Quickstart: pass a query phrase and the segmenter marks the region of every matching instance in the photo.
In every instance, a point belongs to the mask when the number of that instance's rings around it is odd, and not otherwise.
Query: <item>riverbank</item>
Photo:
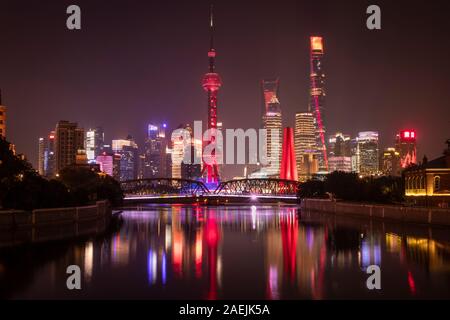
[[[431,208],[408,207],[392,205],[379,205],[359,203],[355,203],[343,202],[319,199],[302,199],[300,208],[312,211],[317,211],[333,213],[337,215],[359,216],[380,219],[384,219],[402,222],[446,226],[450,226],[450,209]]]
[[[22,244],[39,243],[58,240],[63,240],[102,233],[108,228],[112,215],[112,211],[107,201],[98,201],[95,205],[78,207],[43,209],[39,209],[31,211],[21,211],[17,210],[5,211],[0,211],[0,248],[17,246]]]

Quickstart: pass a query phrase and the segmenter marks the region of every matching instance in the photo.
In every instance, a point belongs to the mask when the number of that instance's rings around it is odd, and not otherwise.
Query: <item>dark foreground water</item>
[[[132,298],[145,299],[339,299],[354,298],[372,299],[389,298],[450,298],[450,230],[408,225],[390,224],[378,221],[358,220],[315,213],[302,212],[294,206],[237,206],[211,207],[189,206],[159,206],[123,211],[124,221],[119,231],[102,237],[0,252],[0,297],[12,299],[74,299]],[[69,291],[66,286],[66,267],[75,264],[82,269],[82,290]],[[381,290],[371,291],[366,288],[366,267],[375,264],[381,267]]]

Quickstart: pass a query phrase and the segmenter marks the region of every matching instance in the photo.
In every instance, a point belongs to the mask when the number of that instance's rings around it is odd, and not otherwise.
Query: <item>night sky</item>
[[[260,80],[265,77],[280,76],[280,98],[285,126],[294,126],[294,113],[307,109],[309,81],[309,35],[322,35],[326,41],[324,67],[327,78],[326,122],[327,134],[338,130],[353,136],[359,131],[379,130],[382,147],[393,145],[395,133],[400,129],[411,128],[417,129],[419,158],[426,154],[430,159],[439,156],[450,133],[450,1],[355,1],[344,0],[338,1],[232,1],[215,1],[217,68],[224,82],[219,95],[219,119],[226,128],[258,128],[261,123],[261,99]],[[131,134],[142,144],[148,122],[166,121],[172,129],[182,123],[207,119],[206,95],[201,87],[201,80],[208,67],[207,53],[209,42],[208,17],[210,1],[149,1],[50,0],[42,1],[0,0],[0,85],[4,103],[8,108],[8,138],[35,166],[37,162],[38,139],[54,128],[57,121],[63,119],[77,122],[85,128],[102,125],[108,141]],[[82,31],[69,31],[66,27],[66,7],[71,4],[80,5],[82,12]],[[377,3],[382,9],[382,31],[371,31],[366,28],[366,7]],[[243,173],[235,168],[225,172],[229,176]]]

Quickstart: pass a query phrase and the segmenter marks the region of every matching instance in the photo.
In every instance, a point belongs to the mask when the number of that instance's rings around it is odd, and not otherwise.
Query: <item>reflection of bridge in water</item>
[[[296,202],[299,185],[297,181],[277,179],[245,179],[233,180],[222,182],[217,186],[215,190],[211,190],[201,181],[171,178],[154,178],[150,179],[133,180],[122,182],[121,186],[124,192],[126,202],[182,202],[189,203],[202,201],[207,203],[242,202],[256,201],[267,202]]]

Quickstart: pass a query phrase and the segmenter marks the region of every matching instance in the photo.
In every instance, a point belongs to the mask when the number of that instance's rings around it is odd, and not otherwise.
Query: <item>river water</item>
[[[98,237],[17,249],[0,253],[0,297],[11,299],[379,299],[450,298],[450,229],[405,225],[315,213],[301,212],[296,206],[226,206],[154,205],[122,211],[123,222],[120,230]],[[81,290],[68,290],[66,268],[70,265],[79,265],[81,270]],[[366,283],[368,276],[366,270],[369,265],[379,265],[381,273],[381,290],[368,290]]]

